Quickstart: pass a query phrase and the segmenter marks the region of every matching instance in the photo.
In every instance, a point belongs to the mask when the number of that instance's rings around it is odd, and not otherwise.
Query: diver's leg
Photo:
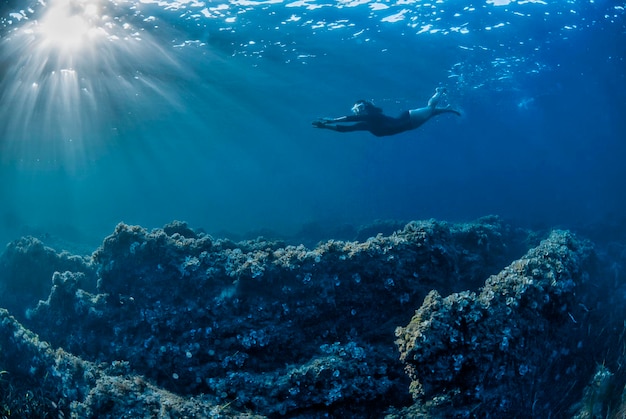
[[[442,96],[446,93],[446,89],[442,87],[437,87],[436,90],[435,94],[432,96],[428,102],[428,107],[432,108],[432,109],[436,108],[436,107],[440,100]]]
[[[409,115],[411,128],[414,129],[420,126],[428,120],[432,116],[435,109],[429,106],[424,108],[413,109],[408,111]]]
[[[426,107],[409,110],[409,113],[412,129],[416,128],[420,126],[432,117],[439,114],[450,112],[459,115],[461,114],[457,111],[447,108],[437,108],[437,106],[444,94],[446,94],[446,89],[442,87],[437,87],[434,95],[430,98]]]
[[[448,106],[444,108],[434,108],[432,114],[433,116],[438,115],[445,113],[453,113],[457,115],[457,116],[461,116],[461,113],[458,111],[454,109],[453,109],[449,106]]]

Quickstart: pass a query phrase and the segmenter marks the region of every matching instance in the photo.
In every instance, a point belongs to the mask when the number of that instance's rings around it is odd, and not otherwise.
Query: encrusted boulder
[[[2,257],[14,264],[50,260],[47,297],[34,302],[27,288],[10,282],[20,276],[4,276],[5,286],[13,289],[17,298],[30,298],[23,322],[28,331],[5,311],[0,313],[0,392],[23,395],[0,407],[32,416],[32,412],[64,417],[284,417],[305,419],[327,417],[522,417],[529,412],[536,417],[560,417],[570,413],[607,415],[618,403],[614,392],[603,390],[624,387],[623,358],[614,348],[623,347],[623,286],[620,277],[620,259],[610,264],[597,262],[591,245],[568,232],[555,231],[539,245],[536,235],[508,227],[494,216],[471,223],[456,224],[434,221],[411,222],[389,235],[380,234],[363,241],[324,241],[312,248],[261,239],[238,242],[215,239],[178,221],[153,231],[121,223],[88,260],[58,253],[28,239]],[[593,399],[603,393],[602,407],[589,410],[580,398]],[[41,249],[22,260],[17,248]],[[594,368],[599,358],[606,366],[599,377]],[[96,282],[98,286],[86,289],[83,284]]]
[[[47,246],[40,240],[34,237],[28,236],[9,243],[0,258],[0,307],[9,309],[15,317],[23,321],[27,309],[34,307],[40,299],[46,299],[50,291],[52,274],[56,271],[64,272],[65,271],[82,272],[80,287],[86,290],[95,290],[96,278],[96,270],[89,257],[71,254],[66,251],[59,252]]]
[[[455,406],[462,406],[455,415],[464,410],[478,416],[506,416],[534,409],[535,415],[544,416],[545,402],[555,394],[547,390],[559,387],[565,392],[573,379],[589,374],[589,365],[577,365],[586,331],[588,312],[583,303],[582,291],[590,280],[589,271],[593,268],[594,254],[590,243],[577,239],[569,232],[555,231],[539,245],[496,275],[490,277],[478,292],[466,291],[452,294],[444,298],[436,291],[430,292],[407,326],[396,329],[400,358],[412,380],[411,391],[418,404],[414,409],[424,409],[424,405],[430,406],[432,414],[440,414]]]
[[[312,249],[259,239],[237,243],[194,232],[181,222],[148,232],[144,228],[120,224],[92,256],[99,275],[96,294],[78,289],[79,273],[55,273],[51,296],[31,311],[29,324],[54,345],[63,347],[92,362],[127,361],[133,371],[167,390],[181,394],[215,394],[221,402],[269,415],[313,411],[319,406],[337,415],[359,415],[373,410],[382,413],[387,405],[402,405],[409,401],[408,381],[397,358],[393,342],[393,327],[408,320],[408,309],[433,289],[451,293],[496,271],[518,251],[525,236],[512,230],[494,217],[467,224],[452,224],[434,221],[413,222],[389,236],[378,235],[363,242],[327,241]]]
[[[0,310],[0,416],[25,418],[44,417],[65,417],[110,419],[126,417],[139,418],[168,418],[172,417],[217,418],[240,418],[259,419],[263,416],[234,411],[228,405],[215,403],[215,399],[207,397],[188,397],[174,394],[148,382],[142,377],[132,373],[127,362],[91,363],[73,355],[60,348],[56,350],[32,332],[26,329],[4,309]]]

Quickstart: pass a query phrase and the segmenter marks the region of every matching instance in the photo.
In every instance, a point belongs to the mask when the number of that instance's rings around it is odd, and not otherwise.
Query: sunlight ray
[[[0,116],[5,123],[2,129],[2,160],[41,161],[68,166],[79,165],[97,150],[105,140],[100,137],[110,130],[120,112],[129,112],[128,105],[134,103],[134,97],[143,94],[157,95],[164,102],[175,108],[177,101],[176,96],[161,85],[160,78],[163,73],[177,73],[182,71],[173,50],[163,48],[142,26],[142,20],[133,21],[132,4],[119,4],[104,0],[53,0],[42,4],[32,19],[21,21],[2,41],[2,61],[9,63],[0,86]]]

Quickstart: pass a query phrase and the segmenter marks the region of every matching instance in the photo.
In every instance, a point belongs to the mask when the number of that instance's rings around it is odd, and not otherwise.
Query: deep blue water
[[[573,227],[624,220],[626,165],[626,38],[624,1],[427,2],[408,0],[393,2],[359,1],[162,1],[50,0],[46,2],[12,1],[1,3],[0,83],[0,238],[7,241],[27,232],[47,233],[96,244],[120,221],[156,228],[176,218],[211,232],[269,229],[289,236],[309,222],[325,225],[362,224],[378,219],[442,219],[462,221],[493,213],[523,225]],[[417,130],[381,139],[364,132],[343,134],[313,128],[310,122],[319,117],[347,115],[355,99],[370,99],[390,114],[424,105],[437,85],[448,87],[447,102],[460,109],[464,116],[441,115]]]

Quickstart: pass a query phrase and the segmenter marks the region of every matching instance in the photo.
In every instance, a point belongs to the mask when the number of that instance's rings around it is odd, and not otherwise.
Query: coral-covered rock
[[[85,361],[61,349],[54,349],[35,334],[25,328],[4,309],[0,309],[0,369],[0,414],[4,417],[46,417],[113,418],[130,417],[134,418],[175,417],[214,418],[230,418],[235,417],[255,419],[261,416],[233,411],[229,406],[214,403],[214,399],[206,397],[183,397],[157,387],[131,372],[128,363],[116,361],[109,364],[96,364]]]
[[[396,329],[397,341],[401,356],[413,381],[411,387],[413,396],[418,400],[445,400],[442,407],[465,406],[479,416],[505,416],[534,407],[537,414],[544,416],[542,400],[548,386],[562,386],[565,391],[568,382],[588,368],[583,365],[576,369],[576,336],[580,337],[579,323],[586,317],[577,293],[589,279],[589,271],[592,267],[593,251],[589,243],[577,239],[567,232],[555,231],[545,241],[496,275],[489,278],[479,293],[469,292],[454,293],[443,299],[436,290],[430,292],[408,326]],[[548,374],[556,364],[566,364],[571,361],[571,368],[560,373]]]
[[[0,306],[9,309],[13,315],[19,319],[23,320],[27,309],[35,306],[39,300],[46,299],[50,291],[52,274],[56,271],[62,272],[67,271],[82,272],[80,287],[87,290],[95,290],[96,278],[96,271],[89,258],[71,254],[65,251],[58,253],[53,249],[44,245],[39,239],[28,236],[8,244],[0,259]]]
[[[97,294],[93,295],[76,288],[77,278],[74,274],[57,274],[50,298],[30,313],[31,325],[56,346],[71,348],[72,352],[94,362],[126,360],[135,372],[168,390],[186,394],[216,394],[226,403],[267,414],[304,412],[322,405],[326,411],[355,413],[353,400],[360,400],[362,413],[373,406],[401,405],[408,401],[407,382],[393,345],[394,326],[408,320],[407,310],[434,288],[448,293],[497,271],[511,255],[515,235],[495,217],[472,224],[455,225],[433,221],[411,223],[389,237],[380,235],[363,242],[327,241],[313,249],[260,240],[235,243],[192,232],[182,222],[151,231],[121,223],[92,256],[99,272]],[[358,356],[349,355],[354,351],[337,348],[358,348]],[[52,320],[58,327],[45,327]]]
[[[592,246],[567,232],[556,231],[539,246],[528,233],[510,228],[493,216],[472,223],[454,224],[434,221],[412,222],[390,235],[379,234],[364,241],[325,241],[312,248],[261,239],[238,242],[217,240],[178,221],[153,231],[121,223],[89,260],[69,267],[58,262],[48,273],[53,288],[38,304],[31,304],[23,323],[39,336],[27,331],[4,311],[0,340],[0,390],[6,394],[18,386],[22,394],[40,394],[41,400],[21,398],[6,409],[21,405],[46,414],[82,417],[263,417],[317,418],[326,417],[431,417],[516,416],[531,409],[535,416],[560,416],[572,410],[594,378],[595,359],[606,354],[607,376],[620,389],[624,387],[620,366],[626,361],[609,348],[622,347],[619,328],[622,323],[619,295],[604,296],[608,276],[622,294],[617,269],[596,268]],[[25,252],[24,264],[36,260],[37,252]],[[67,257],[50,250],[49,259],[57,262]],[[18,260],[13,249],[2,258],[13,263]],[[608,395],[602,415],[617,402]],[[83,287],[97,275],[97,289]],[[45,248],[25,241],[24,249]],[[555,393],[566,395],[555,405]]]
[[[51,415],[56,416],[60,413],[68,411],[71,401],[83,399],[96,378],[91,372],[91,365],[61,349],[55,349],[32,332],[26,329],[4,309],[0,309],[0,345],[1,351],[0,364],[3,374],[0,384],[0,412],[11,417],[43,417]]]

